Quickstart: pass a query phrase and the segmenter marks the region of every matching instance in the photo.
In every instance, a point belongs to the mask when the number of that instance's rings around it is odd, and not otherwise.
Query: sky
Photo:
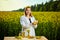
[[[26,7],[26,6],[30,6],[36,4],[41,4],[42,2],[45,3],[51,1],[49,0],[0,0],[0,11],[10,11],[15,10]]]

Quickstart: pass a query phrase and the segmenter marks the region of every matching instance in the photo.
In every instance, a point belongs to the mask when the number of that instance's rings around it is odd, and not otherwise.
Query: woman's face
[[[26,14],[29,15],[30,15],[31,11],[31,8],[27,8],[26,10]]]

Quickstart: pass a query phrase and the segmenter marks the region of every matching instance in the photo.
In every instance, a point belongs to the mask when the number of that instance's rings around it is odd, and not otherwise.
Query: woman
[[[20,21],[20,22],[22,26],[22,32],[25,32],[25,36],[28,36],[28,34],[27,30],[31,31],[29,33],[30,36],[35,36],[35,32],[34,28],[37,28],[37,24],[38,22],[39,21],[35,20],[34,15],[33,17],[31,13],[31,9],[28,5],[25,9],[25,15],[21,16]]]

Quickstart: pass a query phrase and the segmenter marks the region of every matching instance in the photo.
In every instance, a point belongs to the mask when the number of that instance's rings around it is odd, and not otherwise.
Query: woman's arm
[[[20,24],[21,24],[23,28],[28,28],[32,25],[30,24],[25,24],[25,23],[24,19],[25,21],[24,17],[21,17],[20,20]]]
[[[37,28],[37,24],[32,26],[34,26],[34,28]]]
[[[33,22],[32,24],[34,28],[37,28],[37,24],[34,24],[34,23],[36,20],[33,16]]]

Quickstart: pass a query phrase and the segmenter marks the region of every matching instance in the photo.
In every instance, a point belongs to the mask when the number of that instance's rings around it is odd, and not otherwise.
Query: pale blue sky
[[[44,2],[42,3],[49,2],[49,0],[0,0],[0,11],[9,11],[16,10],[20,8],[25,8],[23,7],[30,6],[36,4],[42,4],[40,3]]]
[[[31,5],[34,4],[41,4],[43,1],[43,3],[51,1],[49,0],[27,0],[25,1],[31,4]]]

